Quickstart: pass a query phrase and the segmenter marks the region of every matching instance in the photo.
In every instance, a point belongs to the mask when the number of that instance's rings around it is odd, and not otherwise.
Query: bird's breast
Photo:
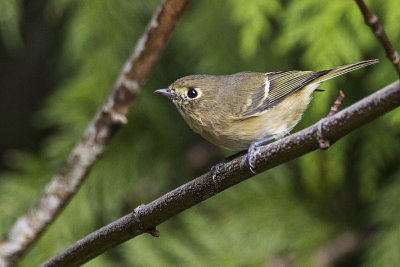
[[[231,150],[240,150],[247,149],[253,143],[272,136],[277,139],[283,137],[291,131],[300,120],[304,111],[311,100],[310,96],[315,87],[305,88],[307,90],[301,90],[289,96],[284,100],[276,105],[264,111],[245,118],[239,118],[235,115],[228,112],[224,112],[218,109],[209,111],[210,116],[202,118],[193,114],[181,111],[182,116],[191,128],[197,133],[210,142],[218,146]]]

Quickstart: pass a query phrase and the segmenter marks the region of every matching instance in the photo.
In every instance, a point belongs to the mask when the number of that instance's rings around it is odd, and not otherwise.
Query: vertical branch
[[[370,11],[368,7],[363,0],[355,0],[358,5],[363,16],[366,24],[371,28],[377,38],[381,43],[385,50],[388,58],[394,66],[400,78],[400,60],[398,52],[394,48],[388,38],[382,26],[378,22],[378,17],[374,13]]]
[[[75,194],[85,180],[93,166],[102,155],[117,129],[123,124],[127,123],[126,115],[155,63],[158,59],[177,23],[181,17],[190,0],[164,0],[149,23],[143,35],[139,40],[133,53],[127,61],[110,94],[103,105],[99,109],[78,143],[70,154],[66,162],[54,176],[37,201],[26,214],[19,218],[0,243],[0,266],[11,266],[16,264],[47,228],[57,217]]]

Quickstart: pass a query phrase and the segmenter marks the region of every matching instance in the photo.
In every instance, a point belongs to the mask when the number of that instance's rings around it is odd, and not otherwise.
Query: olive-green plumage
[[[240,150],[249,148],[252,144],[265,140],[279,139],[289,133],[300,120],[304,111],[310,102],[313,91],[324,81],[346,73],[378,62],[378,60],[369,60],[341,66],[330,70],[316,72],[308,71],[293,71],[262,73],[252,72],[243,72],[235,74],[222,76],[208,75],[193,75],[180,78],[170,85],[168,89],[162,89],[155,91],[171,98],[185,120],[193,130],[215,145],[232,150]]]

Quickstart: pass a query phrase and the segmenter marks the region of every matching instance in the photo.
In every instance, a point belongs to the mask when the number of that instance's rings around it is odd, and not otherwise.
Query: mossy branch
[[[211,172],[209,172],[173,190],[150,203],[138,206],[134,211],[85,237],[43,264],[43,266],[73,266],[82,264],[97,256],[111,248],[143,233],[148,233],[157,237],[159,233],[155,228],[164,221],[234,185],[254,176],[254,175],[247,167],[242,165],[242,157],[239,157],[221,167],[218,175],[213,180]],[[400,106],[400,83],[397,81],[363,99],[334,115],[325,118],[313,125],[301,131],[263,147],[257,148],[256,152],[255,169],[257,173],[267,170],[320,148],[319,141],[322,135],[331,145],[338,140],[356,129],[392,110]]]

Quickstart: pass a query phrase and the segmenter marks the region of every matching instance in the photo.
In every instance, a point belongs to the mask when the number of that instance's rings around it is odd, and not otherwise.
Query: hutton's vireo
[[[288,71],[263,73],[255,72],[242,72],[230,75],[219,76],[215,75],[191,75],[178,79],[166,89],[161,89],[154,91],[170,98],[176,106],[185,120],[194,131],[215,145],[232,150],[238,150],[249,149],[245,159],[253,172],[253,159],[252,155],[255,148],[272,140],[278,139],[289,133],[300,120],[311,99],[311,95],[318,87],[324,81],[346,73],[379,62],[375,59],[350,64],[327,70],[315,72],[311,71]]]

